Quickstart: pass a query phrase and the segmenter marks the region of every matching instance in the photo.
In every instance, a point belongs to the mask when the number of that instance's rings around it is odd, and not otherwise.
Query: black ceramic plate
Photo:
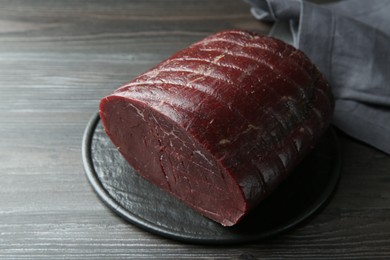
[[[88,179],[99,197],[112,210],[126,220],[150,232],[177,240],[194,243],[211,244],[227,244],[253,242],[285,231],[301,223],[319,210],[331,196],[338,182],[340,171],[340,154],[335,133],[330,129],[312,152],[280,187],[241,222],[234,227],[224,227],[200,215],[170,195],[162,191],[139,176],[125,160],[113,145],[104,131],[98,113],[89,122],[84,135],[82,151],[83,161]]]

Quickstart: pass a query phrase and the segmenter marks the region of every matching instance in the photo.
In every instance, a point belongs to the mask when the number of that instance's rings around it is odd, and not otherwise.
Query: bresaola
[[[319,71],[302,52],[278,40],[242,31],[226,31],[211,36],[184,49],[101,100],[100,115],[107,134],[125,158],[141,176],[172,194],[203,215],[226,226],[234,225],[276,188],[280,183],[313,147],[329,125],[334,105],[329,86]]]

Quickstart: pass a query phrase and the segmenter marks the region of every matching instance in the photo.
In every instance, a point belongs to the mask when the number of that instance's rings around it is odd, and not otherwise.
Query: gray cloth
[[[390,155],[390,0],[350,0],[338,1],[320,5],[300,0],[247,0],[252,6],[251,12],[257,19],[267,21],[285,22],[292,35],[293,45],[307,54],[323,73],[330,83],[336,100],[333,124],[346,133],[383,151]]]

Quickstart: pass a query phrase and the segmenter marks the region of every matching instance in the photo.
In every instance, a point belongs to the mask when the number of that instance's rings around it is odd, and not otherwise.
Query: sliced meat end
[[[227,226],[235,225],[249,210],[242,188],[232,174],[222,166],[221,162],[214,158],[208,150],[196,140],[181,126],[160,112],[139,101],[119,95],[111,95],[102,99],[100,106],[100,114],[106,132],[120,152],[139,174],[152,183],[175,196],[188,205],[205,216]]]

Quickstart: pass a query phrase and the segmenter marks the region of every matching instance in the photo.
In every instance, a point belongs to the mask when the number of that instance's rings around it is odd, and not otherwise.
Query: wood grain
[[[266,33],[270,26],[254,21],[250,15],[248,6],[243,1],[201,0],[147,0],[84,1],[36,0],[0,0],[0,7],[0,253],[0,259],[245,259],[337,259],[388,259],[390,255],[390,157],[339,133],[344,158],[343,173],[337,193],[323,211],[305,224],[283,235],[254,244],[229,247],[206,247],[180,243],[152,235],[124,222],[104,206],[94,194],[84,175],[81,157],[82,134],[89,119],[96,110],[100,98],[183,47],[212,33],[226,29],[237,28]]]

